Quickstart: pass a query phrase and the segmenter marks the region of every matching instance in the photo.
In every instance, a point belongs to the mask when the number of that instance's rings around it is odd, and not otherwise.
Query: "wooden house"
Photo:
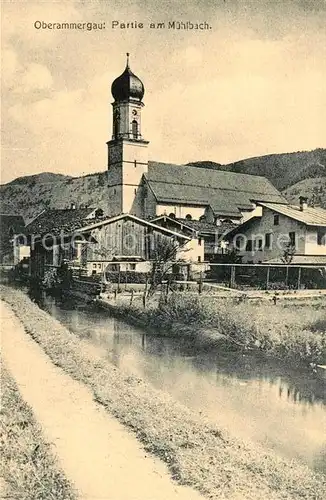
[[[82,269],[88,275],[102,273],[109,263],[121,264],[121,269],[139,271],[146,271],[149,267],[149,262],[155,258],[155,253],[159,245],[167,245],[171,242],[175,243],[180,252],[186,243],[190,240],[189,236],[157,225],[130,214],[123,214],[113,217],[104,217],[95,211],[87,212],[87,209],[72,209],[68,210],[51,210],[44,212],[27,227],[28,236],[31,247],[31,274],[42,278],[47,270],[60,267],[65,260],[70,267]]]

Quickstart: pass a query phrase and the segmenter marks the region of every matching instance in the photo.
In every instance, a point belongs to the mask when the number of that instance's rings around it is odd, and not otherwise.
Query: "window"
[[[296,244],[296,233],[294,232],[289,232],[289,242],[291,246],[295,246]]]
[[[252,251],[253,249],[253,242],[252,240],[248,240],[246,246],[246,251]]]
[[[256,249],[256,250],[261,251],[262,251],[263,247],[263,239],[259,238],[260,239],[257,239],[255,243]]]
[[[199,237],[198,242],[199,246],[203,245],[202,244],[202,239],[200,238]]]
[[[191,214],[187,214],[185,218],[188,220],[192,220],[192,215]]]
[[[93,268],[97,268],[95,267],[97,266],[95,262],[93,265]]]
[[[135,187],[134,189],[134,195],[138,194],[137,193],[137,189]]]
[[[169,216],[170,218],[175,219],[176,215],[175,217],[175,213],[170,213]]]
[[[265,233],[265,248],[267,249],[271,249],[272,238],[272,234],[271,233],[267,233],[266,235]]]
[[[134,139],[135,137],[135,140],[138,136],[138,122],[135,120],[133,120],[132,123],[132,133]]]
[[[326,230],[324,229],[320,229],[318,230],[317,231],[317,244],[320,245],[326,246]]]
[[[94,217],[103,217],[104,213],[102,209],[101,208],[97,209],[96,210],[94,215],[96,216]]]
[[[136,270],[136,264],[134,263],[130,263],[129,266],[129,270]]]
[[[274,224],[275,226],[279,225],[279,216],[280,215],[276,214],[274,216]]]
[[[201,256],[198,256],[198,262],[201,262]]]

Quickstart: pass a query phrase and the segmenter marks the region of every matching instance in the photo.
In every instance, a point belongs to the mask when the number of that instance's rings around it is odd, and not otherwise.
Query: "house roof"
[[[13,235],[24,234],[25,225],[23,217],[20,215],[0,214],[0,227],[1,239],[8,239],[8,237],[12,237]]]
[[[44,235],[48,233],[54,235],[60,234],[62,232],[66,234],[74,231],[85,225],[85,222],[90,215],[94,212],[94,208],[79,208],[75,209],[52,209],[43,211],[26,226],[25,232],[30,235],[32,234],[37,235]]]
[[[212,235],[219,235],[227,233],[236,226],[236,224],[227,222],[218,225],[204,221],[191,220],[182,218],[173,218],[166,215],[163,215],[151,220],[159,225],[160,221],[168,221],[168,223],[172,225],[173,223],[177,226],[179,226],[181,231],[185,231],[185,228],[192,233],[195,233],[195,235],[203,236]]]
[[[186,240],[192,239],[181,233],[174,231],[168,229],[161,226],[157,225],[152,222],[140,218],[134,215],[126,213],[128,214],[120,214],[116,216],[112,217],[106,217],[100,221],[96,221],[92,223],[86,224],[83,227],[79,228],[77,232],[84,233],[82,232],[90,231],[104,225],[110,224],[122,219],[129,219],[139,224],[148,226],[167,234],[178,237],[178,238]]]
[[[272,203],[260,203],[260,205],[285,216],[303,223],[304,224],[310,226],[326,226],[326,210],[321,208],[308,207],[301,211],[300,207],[292,205],[283,205]]]
[[[240,210],[252,210],[252,202],[260,201],[287,204],[286,200],[272,184],[264,177],[211,169],[199,168],[194,166],[149,162],[148,172],[144,175],[158,202],[173,203],[179,203],[190,205],[211,206],[215,213],[223,213],[227,215],[240,215]]]
[[[190,240],[189,237],[181,233],[159,226],[130,214],[122,214],[112,217],[94,217],[90,218],[90,215],[94,213],[94,208],[90,209],[72,209],[66,210],[56,209],[44,211],[25,228],[25,233],[29,235],[42,236],[46,235],[57,236],[62,234],[67,235],[74,233],[76,235],[88,232],[101,226],[116,222],[122,219],[130,219],[139,224],[145,225],[156,229],[162,232],[183,240]]]
[[[253,216],[241,224],[235,225],[227,232],[227,239],[237,234],[237,233],[241,233],[245,230],[249,228],[252,224],[259,220],[261,220],[261,216]]]

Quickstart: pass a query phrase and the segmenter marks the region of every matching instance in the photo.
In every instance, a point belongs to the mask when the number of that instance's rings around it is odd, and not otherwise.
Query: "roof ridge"
[[[152,160],[149,160],[148,164],[165,165],[178,167],[182,167],[198,169],[205,171],[213,172],[226,173],[236,175],[241,175],[249,177],[253,177],[257,178],[264,179],[268,182],[274,187],[272,183],[266,176],[262,175],[251,174],[240,172],[235,172],[230,170],[213,168],[205,167],[200,167],[195,165],[181,164],[177,164]],[[223,166],[227,166],[228,164],[224,165],[220,165]]]

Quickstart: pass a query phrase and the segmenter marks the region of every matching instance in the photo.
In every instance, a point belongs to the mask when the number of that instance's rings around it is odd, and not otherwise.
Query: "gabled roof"
[[[59,234],[62,232],[66,234],[72,232],[81,227],[85,224],[85,220],[94,212],[95,208],[78,208],[74,209],[52,209],[43,211],[26,226],[25,232],[30,235],[32,234],[37,235],[44,235],[48,233],[55,235]]]
[[[144,175],[158,202],[171,203],[181,203],[187,205],[211,206],[214,212],[240,216],[239,211],[252,209],[252,202],[262,201],[287,204],[286,200],[272,184],[264,177],[211,169],[199,168],[194,166],[149,162],[148,172]]]
[[[167,234],[171,236],[174,236],[180,239],[188,240],[192,239],[187,236],[181,233],[174,231],[168,229],[161,226],[155,224],[149,221],[128,213],[126,214],[120,214],[116,216],[112,217],[107,217],[99,221],[92,223],[88,221],[83,227],[79,228],[77,232],[81,233],[95,229],[98,227],[116,222],[116,221],[124,219],[128,219],[133,221],[139,224],[150,227],[159,231]]]
[[[253,216],[241,224],[235,225],[227,232],[226,237],[228,239],[233,236],[239,233],[241,234],[244,230],[248,229],[254,223],[259,220],[261,220],[261,216]]]
[[[260,203],[260,205],[285,216],[303,223],[303,224],[311,226],[326,226],[326,210],[321,208],[317,208],[309,207],[303,209],[305,210],[300,210],[300,207],[292,205],[283,205],[271,203]]]

